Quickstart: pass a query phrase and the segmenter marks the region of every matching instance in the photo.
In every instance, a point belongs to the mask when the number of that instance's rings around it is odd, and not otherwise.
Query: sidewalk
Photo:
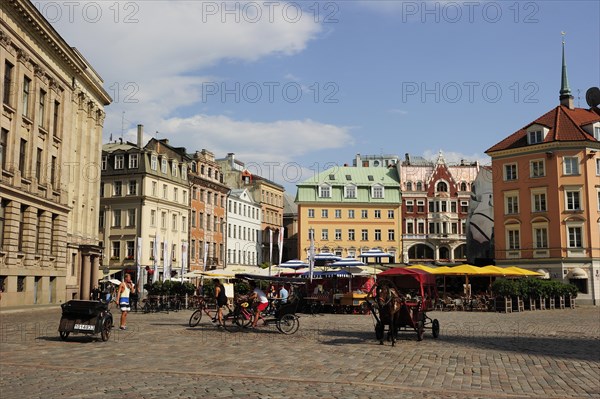
[[[61,304],[46,304],[44,305],[27,305],[7,307],[0,307],[0,315],[5,314],[9,314],[23,312],[44,311],[42,310],[59,309]]]

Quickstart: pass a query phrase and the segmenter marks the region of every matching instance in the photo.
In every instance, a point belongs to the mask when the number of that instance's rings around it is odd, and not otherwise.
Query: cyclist
[[[227,305],[227,299],[224,286],[221,283],[219,279],[215,278],[213,279],[214,289],[214,294],[217,305],[217,316],[216,318],[219,326],[223,326],[223,313],[222,308]]]
[[[251,294],[250,292],[249,299],[259,303],[255,307],[254,313],[254,317],[251,328],[256,328],[258,321],[261,312],[267,308],[269,303],[268,299],[264,292],[256,286],[256,282],[254,280],[249,281],[250,288],[253,290]]]

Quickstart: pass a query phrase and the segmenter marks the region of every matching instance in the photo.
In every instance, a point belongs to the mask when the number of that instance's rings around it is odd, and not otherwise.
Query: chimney
[[[361,156],[360,153],[357,153],[355,159],[355,166],[359,167],[362,166],[361,160]]]
[[[139,124],[137,126],[137,145],[140,150],[143,146],[143,125]]]
[[[405,160],[408,166],[409,164],[410,166],[410,158],[409,153],[405,153]]]
[[[227,156],[227,158],[230,162],[230,166],[233,170],[235,167],[235,153],[228,153]]]

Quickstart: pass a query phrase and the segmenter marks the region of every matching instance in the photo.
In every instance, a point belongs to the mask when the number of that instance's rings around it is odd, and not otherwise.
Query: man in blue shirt
[[[285,285],[282,285],[281,290],[280,288],[279,295],[280,303],[283,304],[287,303],[288,297],[289,297],[289,293],[287,289],[286,290]]]

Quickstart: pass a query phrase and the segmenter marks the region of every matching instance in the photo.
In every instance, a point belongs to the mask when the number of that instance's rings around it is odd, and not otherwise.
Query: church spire
[[[562,41],[562,67],[561,86],[559,100],[560,100],[560,104],[569,108],[572,109],[574,108],[574,104],[573,97],[570,90],[568,81],[567,70],[565,55],[565,32],[561,32],[563,38]]]

